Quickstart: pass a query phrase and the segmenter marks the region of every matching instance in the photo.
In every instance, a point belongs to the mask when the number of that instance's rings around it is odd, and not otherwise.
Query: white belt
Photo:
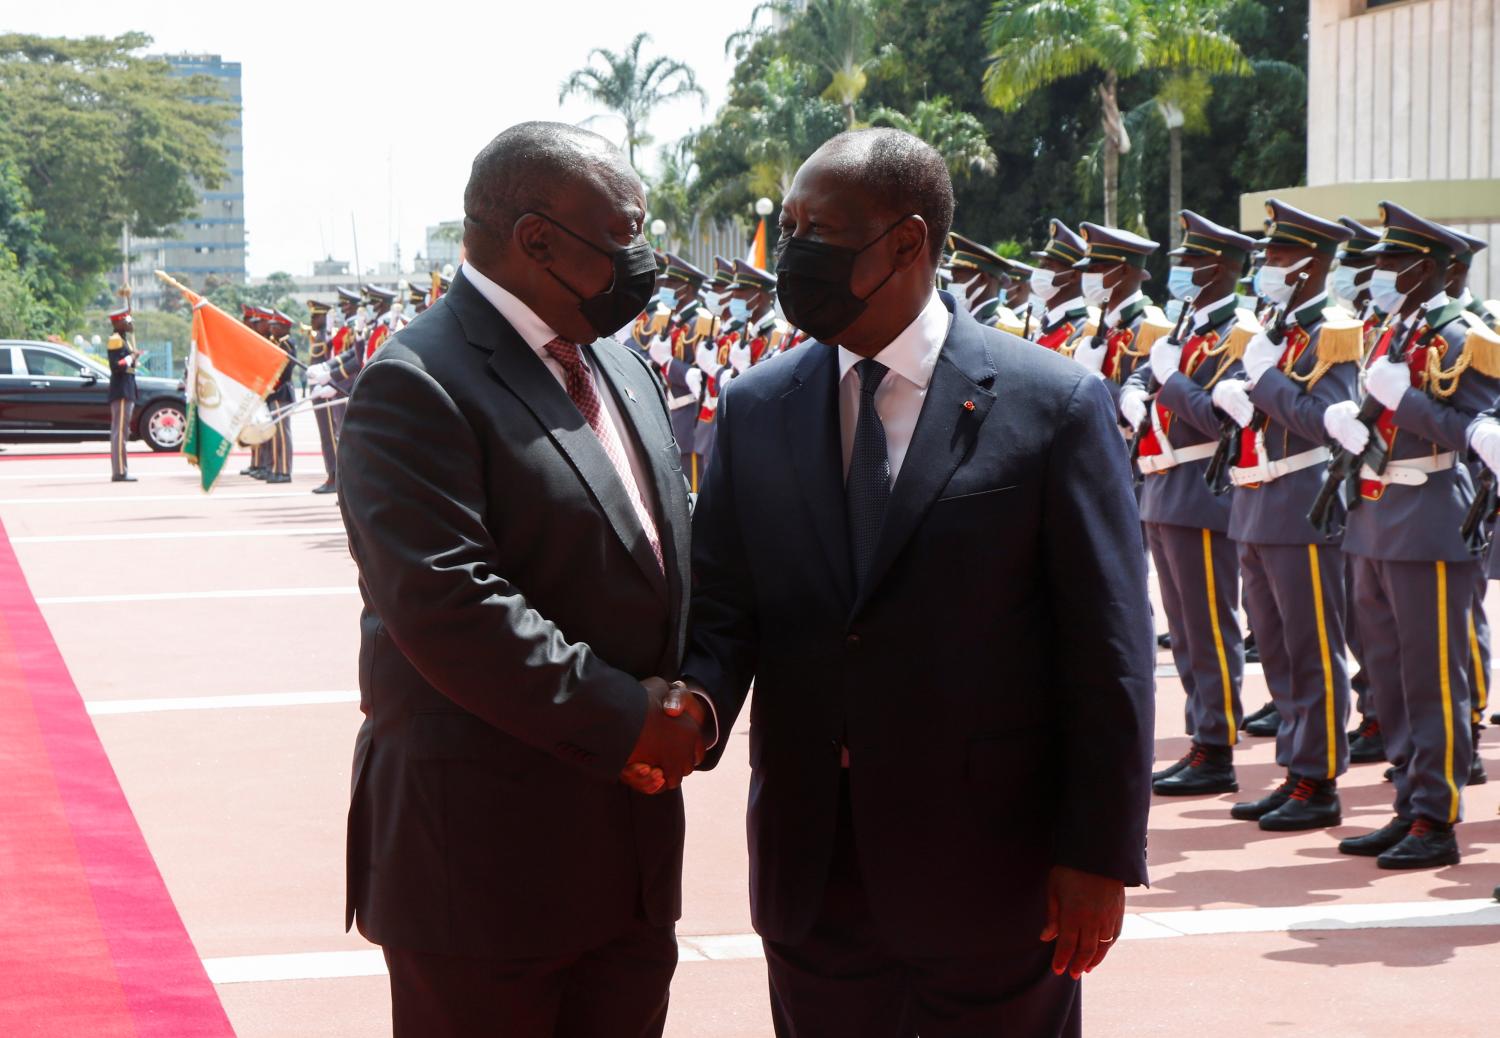
[[[1396,484],[1411,486],[1419,486],[1426,483],[1430,474],[1454,469],[1456,462],[1456,453],[1449,451],[1437,455],[1422,458],[1404,459],[1399,462],[1388,462],[1384,472],[1378,474],[1368,466],[1362,466],[1361,479],[1377,481],[1383,485]]]
[[[1159,433],[1156,441],[1163,446],[1163,453],[1156,455],[1140,455],[1137,460],[1140,471],[1144,474],[1150,474],[1165,471],[1182,464],[1211,458],[1217,450],[1217,441],[1211,441],[1175,449],[1166,444],[1163,435]]]
[[[689,393],[682,395],[669,397],[669,405],[670,409],[675,410],[688,405],[696,405],[698,402],[698,397],[694,394]]]
[[[1258,462],[1252,466],[1235,466],[1230,469],[1231,482],[1235,486],[1270,483],[1289,474],[1331,461],[1332,453],[1328,447],[1320,447],[1283,458],[1273,460],[1269,458],[1265,446],[1265,434],[1262,430],[1256,433],[1254,444]]]

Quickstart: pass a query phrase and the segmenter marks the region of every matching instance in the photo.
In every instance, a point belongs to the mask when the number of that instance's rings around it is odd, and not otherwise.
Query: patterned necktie
[[[881,528],[892,485],[891,470],[884,427],[875,406],[875,394],[888,370],[886,366],[872,359],[864,359],[854,366],[860,378],[859,408],[849,470],[846,482],[846,499],[853,560],[857,584],[862,587],[867,576]]]
[[[643,499],[616,428],[607,415],[595,387],[593,379],[577,345],[561,338],[555,338],[546,344],[547,353],[564,369],[566,392],[597,437],[625,489],[659,566],[665,574],[662,549],[656,524]]]

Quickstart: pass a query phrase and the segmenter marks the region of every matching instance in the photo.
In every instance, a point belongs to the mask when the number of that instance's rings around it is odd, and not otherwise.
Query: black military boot
[[[1255,634],[1251,631],[1246,633],[1243,643],[1243,659],[1246,664],[1260,663],[1261,659]]]
[[[1152,773],[1152,779],[1153,783],[1177,774],[1189,765],[1196,748],[1196,744],[1192,744],[1185,754],[1174,763],[1163,769]]]
[[[1370,718],[1365,718],[1355,732],[1351,734],[1349,741],[1350,763],[1355,764],[1375,763],[1386,760],[1384,741],[1378,720]]]
[[[1459,864],[1460,855],[1453,826],[1448,823],[1434,821],[1419,817],[1413,821],[1410,831],[1400,842],[1377,857],[1377,865],[1384,869],[1422,869]]]
[[[1335,780],[1302,778],[1298,780],[1285,803],[1259,819],[1259,827],[1264,831],[1289,832],[1336,826],[1341,823],[1341,807]]]
[[[1166,650],[1171,648],[1171,634],[1168,632],[1157,635],[1156,641],[1159,649]]]
[[[1479,753],[1479,737],[1481,729],[1477,724],[1473,728],[1473,752],[1466,782],[1466,786],[1474,786],[1487,784],[1487,775],[1483,761]]]
[[[1276,712],[1275,707],[1273,702],[1268,702],[1257,710],[1243,717],[1239,729],[1244,730],[1251,724],[1263,719],[1269,715]]]
[[[1258,737],[1273,737],[1277,735],[1281,721],[1279,713],[1273,703],[1268,703],[1266,707],[1259,711],[1244,723],[1243,729],[1247,735]]]
[[[1257,820],[1281,807],[1289,798],[1297,783],[1297,779],[1289,773],[1273,791],[1256,801],[1237,803],[1231,809],[1231,817],[1238,820]]]
[[[1195,743],[1188,763],[1175,774],[1153,783],[1153,791],[1160,796],[1181,796],[1210,795],[1239,791],[1233,764],[1232,748],[1208,746]]]
[[[1360,836],[1347,838],[1341,841],[1338,846],[1340,853],[1356,856],[1375,857],[1394,847],[1402,841],[1412,829],[1413,822],[1397,816],[1380,829]]]

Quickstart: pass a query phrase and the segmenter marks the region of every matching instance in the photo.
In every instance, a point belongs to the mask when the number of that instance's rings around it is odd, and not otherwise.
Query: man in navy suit
[[[749,834],[753,922],[766,943],[776,1034],[796,1038],[1079,1034],[1079,977],[1098,964],[1121,931],[1124,887],[1146,882],[1145,839],[1151,753],[1153,643],[1135,503],[1109,392],[1096,374],[1021,339],[980,325],[933,283],[953,211],[952,183],[937,152],[906,134],[886,129],[841,134],[799,170],[782,212],[777,287],[789,321],[819,341],[756,366],[731,383],[720,402],[718,444],[694,518],[692,625],[683,679],[708,693],[725,736],[755,683],[750,725]],[[720,737],[703,764],[712,767],[725,747]]]

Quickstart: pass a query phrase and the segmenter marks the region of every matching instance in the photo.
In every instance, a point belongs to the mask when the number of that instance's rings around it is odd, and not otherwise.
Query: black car
[[[35,341],[0,340],[0,443],[74,442],[109,439],[110,427],[108,399],[109,375],[106,365],[67,346]],[[132,418],[131,439],[141,439],[157,452],[174,452],[180,450],[186,430],[187,405],[182,381],[141,375],[136,378],[138,397]]]

